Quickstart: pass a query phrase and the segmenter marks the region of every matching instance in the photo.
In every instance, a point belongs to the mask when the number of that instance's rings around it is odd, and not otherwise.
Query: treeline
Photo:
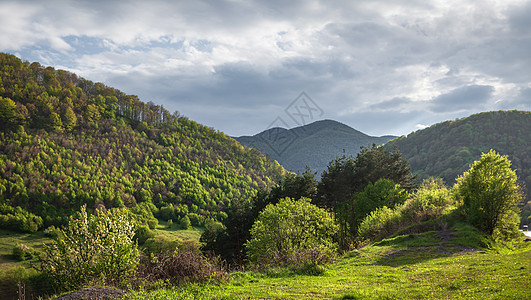
[[[253,197],[259,189],[269,189],[285,171],[278,163],[272,162],[256,150],[245,148],[223,133],[199,124],[175,113],[171,114],[161,106],[142,102],[135,96],[127,95],[115,89],[80,78],[74,74],[33,63],[23,62],[11,55],[0,53],[0,204],[11,208],[0,211],[1,216],[30,214],[43,218],[38,228],[65,224],[68,216],[85,204],[92,209],[99,207],[126,207],[135,214],[140,222],[153,228],[159,218],[177,220],[187,217],[194,226],[202,226],[207,219],[224,220],[233,201]],[[35,226],[29,223],[17,229],[24,231],[35,231]]]
[[[440,178],[428,178],[418,185],[409,165],[397,149],[390,151],[384,147],[374,145],[370,148],[363,148],[356,157],[342,157],[331,161],[320,182],[315,181],[315,174],[308,169],[302,174],[288,173],[271,191],[262,191],[248,201],[235,202],[226,219],[221,222],[209,222],[201,238],[204,245],[203,250],[219,255],[233,266],[241,266],[252,262],[261,265],[284,265],[300,271],[311,265],[310,272],[317,271],[314,267],[329,260],[339,250],[349,250],[392,235],[404,230],[408,233],[447,229],[451,222],[468,222],[496,240],[504,241],[519,238],[517,205],[524,196],[517,182],[517,176],[506,156],[501,156],[492,150],[476,161],[470,170],[457,178],[458,182],[450,190]]]
[[[424,179],[430,177],[440,177],[448,184],[453,184],[458,175],[462,174],[481,154],[493,149],[504,155],[510,159],[529,200],[529,192],[531,188],[531,130],[531,111],[495,111],[476,114],[469,117],[452,121],[443,122],[422,130],[417,131],[389,142],[385,145],[390,149],[395,146],[399,149],[403,156],[410,164],[413,171],[419,178]]]

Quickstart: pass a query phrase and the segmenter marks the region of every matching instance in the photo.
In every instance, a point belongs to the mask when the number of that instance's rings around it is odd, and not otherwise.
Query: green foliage
[[[54,241],[45,247],[41,263],[42,271],[50,275],[58,286],[68,289],[73,289],[89,283],[110,284],[120,284],[132,277],[139,262],[139,255],[136,243],[133,242],[133,223],[128,219],[128,215],[124,210],[112,209],[106,212],[100,210],[94,215],[88,215],[84,207],[77,215],[77,219],[72,217],[63,234],[63,238]]]
[[[0,228],[10,229],[21,232],[35,232],[43,226],[43,220],[41,217],[29,212],[18,206],[16,207],[12,207],[6,204],[0,204]]]
[[[370,213],[378,208],[386,206],[390,208],[393,208],[404,203],[408,197],[408,193],[397,184],[390,180],[382,178],[375,182],[374,185],[370,183],[366,186],[363,192],[354,194],[352,202],[354,218],[358,223],[366,217]]]
[[[27,299],[37,299],[46,298],[56,292],[55,288],[49,281],[50,279],[47,274],[38,271],[32,268],[27,268],[19,265],[19,266],[7,268],[0,268],[0,290],[2,299],[18,299],[22,296],[18,293],[19,289],[19,284],[24,284],[24,294]]]
[[[403,160],[400,152],[396,149],[392,152],[383,147],[373,146],[370,148],[362,148],[361,152],[357,155],[355,159],[351,157],[342,157],[330,162],[328,169],[322,174],[322,178],[318,186],[318,198],[316,202],[322,207],[327,207],[335,209],[339,204],[349,201],[354,193],[360,192],[370,183],[374,183],[382,178],[390,179],[408,191],[414,188],[414,177],[411,172],[408,162]]]
[[[450,193],[441,180],[431,178],[425,180],[415,192],[410,193],[405,203],[390,207],[385,206],[378,208],[363,218],[357,229],[358,241],[376,241],[382,238],[388,237],[406,228],[420,224],[421,222],[432,221],[442,216],[445,210],[455,210]],[[430,225],[426,224],[426,228],[436,227],[439,225]]]
[[[179,222],[182,229],[189,229],[191,226],[191,221],[189,217],[187,216],[183,216],[185,217],[181,218],[180,222]]]
[[[28,259],[31,259],[35,257],[37,253],[33,248],[28,246],[24,244],[18,244],[13,247],[12,254],[15,259],[21,261]]]
[[[516,214],[516,208],[522,197],[522,193],[520,188],[517,183],[517,176],[514,170],[511,169],[511,163],[506,156],[501,156],[492,149],[490,152],[482,154],[481,159],[473,163],[470,169],[457,179],[456,190],[456,194],[463,203],[464,213],[470,222],[489,235],[493,235],[496,233],[503,238],[507,238],[517,232],[519,221]]]
[[[414,132],[389,142],[384,146],[390,149],[396,146],[411,165],[412,171],[422,179],[433,177],[439,177],[449,184],[455,183],[455,179],[469,169],[470,165],[484,152],[494,149],[501,154],[508,155],[516,171],[525,194],[527,195],[527,201],[531,200],[531,138],[531,115],[531,111],[494,111],[475,114],[465,118],[440,123],[425,129]]]
[[[134,240],[139,244],[142,245],[149,239],[155,237],[155,235],[156,235],[154,231],[150,229],[150,227],[146,225],[139,225],[135,230]]]
[[[302,197],[310,198],[315,196],[317,189],[317,183],[312,172],[307,168],[303,174],[288,173],[281,177],[278,184],[273,187],[270,191],[259,191],[255,196],[250,199],[243,199],[232,202],[232,206],[226,217],[222,219],[222,226],[213,226],[207,227],[202,238],[206,243],[203,250],[208,251],[213,251],[219,255],[231,265],[242,266],[246,257],[245,244],[251,237],[250,231],[260,212],[269,204],[276,204],[281,199],[287,197],[298,199]]]
[[[440,178],[428,178],[423,181],[418,190],[411,194],[409,198],[401,209],[405,219],[415,222],[420,222],[438,217],[446,207],[452,203],[452,198],[449,191]]]
[[[290,198],[283,198],[276,205],[270,204],[262,211],[251,229],[251,238],[246,246],[250,260],[256,263],[265,265],[276,264],[289,263],[293,257],[298,255],[290,255],[299,251],[315,251],[321,254],[327,255],[335,250],[336,245],[333,240],[338,228],[330,214],[324,210],[310,203],[311,200],[307,198],[302,198],[298,200],[294,200]],[[283,261],[274,261],[282,257],[286,259]]]
[[[358,228],[358,235],[361,240],[373,240],[377,237],[384,237],[389,235],[395,232],[400,223],[401,219],[401,212],[397,209],[393,209],[383,206],[373,211],[363,219],[361,223]]]
[[[157,224],[155,216],[164,215],[163,220],[176,220],[190,213],[195,213],[192,225],[202,225],[207,218],[222,219],[233,201],[252,198],[258,190],[271,188],[284,172],[283,168],[254,149],[245,148],[223,133],[189,120],[176,112],[172,114],[159,105],[142,102],[136,97],[99,83],[94,83],[67,72],[24,62],[12,55],[0,54],[0,165],[0,204],[17,207],[42,218],[43,224],[36,227],[65,225],[69,216],[84,204],[94,209],[98,200],[107,208],[126,207],[134,212],[138,222],[155,228]],[[0,227],[11,228],[14,216],[0,217]],[[164,206],[164,212],[157,211]]]

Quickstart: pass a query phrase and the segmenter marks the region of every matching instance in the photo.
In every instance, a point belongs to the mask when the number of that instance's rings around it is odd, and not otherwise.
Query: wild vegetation
[[[127,95],[115,89],[80,78],[74,74],[33,63],[23,62],[11,55],[0,53],[0,228],[31,232],[51,226],[65,225],[69,216],[85,205],[92,209],[102,206],[106,208],[126,207],[137,216],[136,220],[152,229],[156,226],[157,218],[187,223],[187,218],[193,226],[202,226],[207,219],[221,220],[225,218],[232,201],[253,197],[259,188],[266,189],[271,187],[284,171],[278,163],[270,161],[255,149],[246,149],[224,134],[191,121],[177,113],[171,114],[161,106],[142,102],[135,96]]]
[[[522,224],[531,223],[531,132],[527,129],[531,127],[531,111],[495,111],[475,114],[465,118],[439,123],[425,129],[419,130],[391,141],[384,146],[390,149],[397,147],[405,159],[410,163],[413,173],[421,179],[432,177],[442,178],[446,184],[453,185],[457,177],[469,169],[469,165],[473,163],[482,153],[486,153],[493,149],[499,153],[507,156],[518,176],[519,184],[524,192],[525,201],[520,203]]]
[[[461,297],[526,298],[531,249],[518,231],[517,205],[523,197],[522,187],[508,157],[492,151],[482,154],[449,188],[441,178],[426,178],[419,184],[407,161],[398,150],[374,145],[363,149],[355,156],[343,156],[331,161],[318,182],[314,172],[308,168],[302,173],[286,173],[281,166],[252,149],[244,148],[225,135],[110,88],[78,78],[73,74],[23,62],[10,55],[1,55],[0,146],[0,264],[8,256],[17,266],[0,270],[0,292],[9,297],[16,295],[17,283],[24,283],[30,296],[47,295],[79,289],[86,285],[109,285],[125,289],[129,299],[191,298],[340,298],[455,298]],[[44,247],[31,238],[47,243]]]

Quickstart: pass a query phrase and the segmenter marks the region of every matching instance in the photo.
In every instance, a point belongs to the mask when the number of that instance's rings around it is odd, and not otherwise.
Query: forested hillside
[[[469,117],[452,121],[447,121],[393,140],[385,145],[390,148],[397,146],[404,158],[408,160],[414,173],[423,178],[432,176],[443,178],[447,184],[453,184],[456,177],[468,169],[470,164],[480,155],[494,149],[502,155],[507,155],[512,162],[512,168],[516,170],[521,183],[524,187],[528,200],[531,189],[531,111],[497,111],[475,114]]]
[[[356,155],[362,146],[367,147],[373,144],[380,145],[395,137],[393,136],[374,137],[365,134],[337,121],[329,120],[324,120],[291,129],[277,128],[273,128],[257,134],[253,136],[244,136],[236,138],[242,145],[258,149],[283,165],[287,170],[295,172],[303,172],[306,166],[310,166],[311,170],[317,172],[317,177],[320,177],[322,172],[326,169],[330,161],[342,156]]]
[[[194,225],[200,225],[208,218],[221,220],[234,199],[253,197],[259,188],[269,188],[285,171],[278,163],[272,162],[255,149],[246,149],[225,134],[197,123],[175,113],[171,114],[161,106],[140,101],[136,96],[129,95],[100,83],[94,83],[68,72],[42,66],[38,63],[23,62],[13,55],[0,54],[0,226],[25,231],[33,231],[46,226],[64,224],[66,217],[86,203],[89,208],[99,207],[127,207],[146,223],[156,222],[155,217],[177,220],[187,215]]]

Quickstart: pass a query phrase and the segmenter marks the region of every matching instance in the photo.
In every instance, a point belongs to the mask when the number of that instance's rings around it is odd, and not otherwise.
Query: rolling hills
[[[222,220],[234,199],[253,197],[258,189],[271,187],[286,170],[254,149],[245,148],[225,134],[192,121],[176,112],[172,114],[161,106],[140,101],[136,96],[126,94],[116,89],[81,78],[72,73],[23,61],[12,55],[0,53],[0,227],[31,232],[47,226],[64,224],[70,214],[85,204],[91,209],[98,207],[127,207],[143,222],[155,228],[157,220],[153,217],[176,220],[188,216],[193,225],[200,225],[208,218]]]
[[[458,176],[469,169],[469,165],[479,158],[481,153],[485,153],[492,149],[503,155],[508,155],[523,187],[529,200],[529,194],[531,186],[531,111],[494,111],[475,114],[465,118],[439,123],[432,126],[395,139],[387,143],[386,147],[397,147],[410,164],[413,172],[421,179],[429,177],[442,177],[447,184],[453,184]]]
[[[337,121],[329,120],[321,120],[302,126],[290,129],[280,128],[272,128],[252,136],[243,136],[234,138],[244,146],[255,148],[266,154],[272,159],[277,161],[289,171],[298,172],[303,172],[308,165],[312,171],[316,171],[318,178],[327,167],[330,161],[342,155],[351,155],[355,156],[360,150],[360,146],[368,146],[374,144],[380,145],[396,137],[392,136],[373,137],[365,134]]]

